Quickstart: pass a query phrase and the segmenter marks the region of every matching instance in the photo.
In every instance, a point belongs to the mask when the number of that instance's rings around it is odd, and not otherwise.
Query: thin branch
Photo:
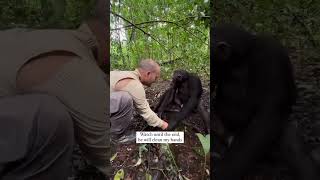
[[[149,33],[148,33],[144,30],[138,26],[133,23],[122,16],[118,14],[113,12],[112,10],[111,13],[118,17],[119,17],[125,21],[130,24],[134,27],[141,31],[142,32],[146,35],[153,39],[155,41],[163,48],[167,51],[169,52],[169,50],[167,50],[165,46],[158,40]]]
[[[177,23],[180,22],[190,18],[194,18],[199,16],[190,16],[181,20],[176,21],[176,22],[164,20],[156,20],[143,22],[135,24],[137,26],[145,25],[146,24],[163,23],[173,24],[179,27],[184,29],[191,34],[196,37],[198,37],[195,34],[190,31],[185,29],[186,28],[181,25]],[[121,30],[122,28],[127,29],[127,28],[131,28],[133,25],[130,24],[130,25],[123,26],[118,28],[111,29],[111,31],[117,30]],[[201,31],[197,29],[194,29],[198,32],[204,35],[205,36],[206,34]],[[201,16],[201,18],[206,18],[210,16],[208,16]]]
[[[177,58],[170,60],[160,63],[160,65],[165,65],[174,63],[175,61],[183,59],[184,58],[181,57]]]
[[[161,22],[168,23],[176,24],[177,26],[178,22],[184,21],[188,19],[199,17],[199,16],[189,16],[187,17],[176,21],[176,22],[164,20],[158,20],[148,21],[140,23],[134,24],[136,25],[140,25],[153,23],[157,23]],[[119,29],[124,28],[132,27],[132,25],[126,25],[128,26],[119,27],[121,28],[112,29],[110,30],[121,30]],[[200,16],[201,19],[202,18],[210,18],[210,16]]]
[[[134,24],[136,26],[134,27],[139,26],[147,24],[161,23],[165,23],[172,24],[176,25],[176,26],[181,28],[188,32],[190,34],[194,36],[195,37],[201,39],[198,37],[199,36],[195,34],[181,25],[180,25],[176,22],[169,21],[165,20],[154,20],[152,21],[148,21],[140,23]],[[133,27],[133,25],[131,24],[129,25],[124,26],[117,28],[111,29],[111,31],[118,30],[120,30],[124,28],[125,29]],[[205,35],[206,34],[201,31],[197,29],[196,30],[201,33],[205,36]],[[202,42],[207,45],[209,44],[207,42],[202,40]]]
[[[140,23],[134,24],[137,26],[143,25],[146,24],[161,23],[161,22],[166,23],[172,23],[174,22],[163,20],[155,20],[153,21],[148,21]],[[113,30],[120,30],[124,28],[124,29],[131,28],[133,25],[130,24],[130,25],[123,26],[118,28],[110,29]]]
[[[172,53],[176,56],[177,55],[173,52],[169,52],[171,51],[164,46],[166,45],[164,45],[158,40],[149,33],[148,33],[141,28],[137,26],[133,23],[122,16],[118,14],[113,12],[112,10],[111,13],[116,16],[121,18],[122,19],[136,28],[142,32],[146,35],[148,36],[159,44],[161,48],[162,47],[166,52],[171,53]]]

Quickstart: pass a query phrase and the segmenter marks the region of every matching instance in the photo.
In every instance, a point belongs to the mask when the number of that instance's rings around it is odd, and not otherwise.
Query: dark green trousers
[[[69,114],[62,103],[57,98],[42,94],[31,94],[29,95],[20,95],[9,97],[0,97],[0,179],[5,180],[57,180],[68,179],[69,171],[74,140],[73,123]]]

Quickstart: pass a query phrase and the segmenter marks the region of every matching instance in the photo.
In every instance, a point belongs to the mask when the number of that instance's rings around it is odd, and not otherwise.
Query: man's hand
[[[163,130],[167,129],[168,125],[168,124],[164,119],[163,121],[163,125],[162,123],[161,129]]]

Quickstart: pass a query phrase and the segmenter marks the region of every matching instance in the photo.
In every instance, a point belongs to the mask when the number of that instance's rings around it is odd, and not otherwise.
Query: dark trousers
[[[69,171],[74,139],[73,126],[72,120],[65,107],[57,98],[42,94],[32,94],[28,95],[20,95],[9,97],[0,97],[0,179],[5,180],[63,180],[68,178]]]
[[[110,115],[111,127],[111,136],[114,137],[121,136],[128,128],[132,122],[133,118],[133,100],[131,96],[128,92],[120,91],[116,91],[118,92],[111,92],[110,95],[110,111],[111,117]]]

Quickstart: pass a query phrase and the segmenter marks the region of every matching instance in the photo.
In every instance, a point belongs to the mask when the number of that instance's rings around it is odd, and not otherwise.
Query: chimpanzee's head
[[[181,84],[182,83],[186,81],[189,77],[189,73],[187,71],[183,70],[178,70],[174,71],[172,80],[171,85],[171,86],[175,87],[179,87]]]
[[[223,25],[215,26],[214,28],[211,47],[213,47],[213,63],[216,64],[232,64],[240,62],[242,59],[254,44],[253,45],[254,36],[252,35],[248,32],[235,25],[225,24],[227,25]]]

